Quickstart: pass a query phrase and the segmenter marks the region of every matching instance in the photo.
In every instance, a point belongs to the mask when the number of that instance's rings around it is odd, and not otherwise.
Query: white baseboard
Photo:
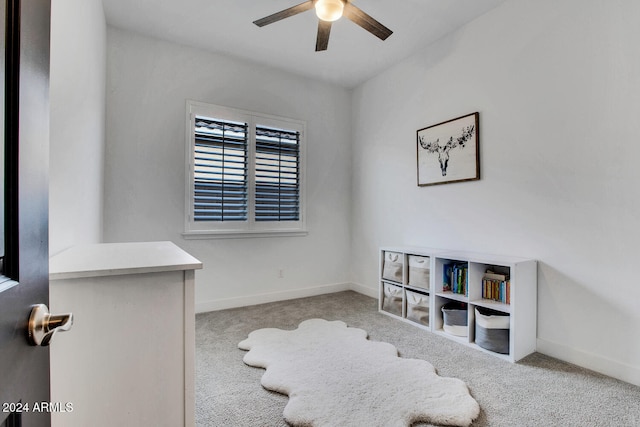
[[[358,283],[351,283],[350,286],[350,290],[354,291],[361,294],[377,299],[379,297],[378,292],[380,291],[376,288],[372,288]]]
[[[629,383],[640,386],[640,366],[634,366],[630,365],[598,355],[569,347],[563,344],[558,343],[538,338],[536,351],[543,354],[562,360]]]
[[[200,313],[247,306],[299,298],[314,296],[331,293],[352,290],[352,283],[339,283],[337,284],[332,284],[292,290],[250,295],[241,297],[213,300],[202,302],[196,302],[195,307],[196,313]]]

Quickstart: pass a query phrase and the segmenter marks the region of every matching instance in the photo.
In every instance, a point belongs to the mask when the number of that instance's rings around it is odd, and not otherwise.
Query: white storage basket
[[[443,330],[452,335],[463,337],[468,336],[468,311],[466,303],[453,302],[449,302],[442,307],[443,319]]]
[[[408,259],[409,269],[409,276],[408,285],[428,289],[430,288],[430,258],[423,256],[409,255]]]
[[[501,313],[486,309],[475,308],[475,315],[476,319],[475,326],[475,341],[478,346],[497,353],[505,354],[509,354],[509,348],[510,316],[506,313]]]
[[[389,280],[401,283],[403,282],[403,254],[395,252],[384,251],[383,267],[382,278],[385,280]]]
[[[402,316],[402,308],[403,302],[402,287],[394,285],[387,283],[383,283],[383,295],[382,310],[394,314],[398,316]]]
[[[429,296],[421,293],[406,290],[406,318],[414,322],[425,326],[429,326]]]

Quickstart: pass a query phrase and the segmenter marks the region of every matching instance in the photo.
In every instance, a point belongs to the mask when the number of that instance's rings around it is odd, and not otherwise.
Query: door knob
[[[58,331],[68,331],[73,326],[73,314],[69,313],[58,315],[51,315],[48,308],[45,304],[39,304],[32,307],[28,327],[28,336],[30,344],[44,346],[48,346],[54,334]]]

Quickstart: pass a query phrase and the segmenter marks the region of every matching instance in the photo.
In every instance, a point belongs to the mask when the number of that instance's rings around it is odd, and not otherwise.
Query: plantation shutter
[[[195,121],[194,168],[194,221],[247,221],[247,202],[248,195],[247,166],[248,123],[244,123],[214,119],[200,116],[196,116]]]
[[[255,221],[298,221],[300,217],[300,132],[257,125],[256,130],[255,161]]]

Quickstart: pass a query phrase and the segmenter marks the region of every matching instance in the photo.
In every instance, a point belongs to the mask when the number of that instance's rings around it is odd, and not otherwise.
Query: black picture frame
[[[479,112],[469,114],[439,123],[417,130],[416,135],[417,157],[417,186],[427,186],[457,182],[480,180],[479,131]]]

